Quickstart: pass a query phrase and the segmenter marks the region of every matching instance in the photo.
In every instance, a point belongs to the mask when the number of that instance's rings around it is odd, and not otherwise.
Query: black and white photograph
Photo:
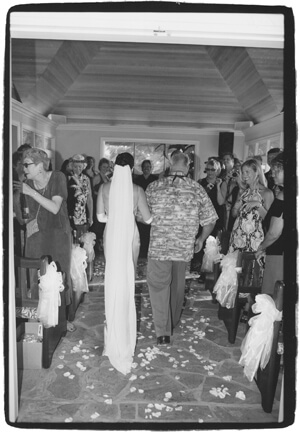
[[[298,288],[297,281],[297,160],[295,18],[292,6],[127,1],[123,2],[15,4],[6,9],[4,66],[2,179],[3,207],[3,308],[4,424],[9,428],[101,430],[203,430],[292,428],[296,417],[296,383]]]

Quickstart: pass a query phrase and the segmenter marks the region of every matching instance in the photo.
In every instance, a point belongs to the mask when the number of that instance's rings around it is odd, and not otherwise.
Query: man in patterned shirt
[[[187,177],[189,166],[189,157],[183,153],[176,153],[171,158],[171,165],[169,175],[151,183],[146,190],[147,201],[153,218],[151,230],[148,258],[147,277],[154,322],[158,345],[169,344],[172,331],[179,322],[182,310],[184,298],[186,265],[191,259],[194,253],[201,250],[204,242],[213,229],[218,217],[210,199],[202,186],[195,181]],[[200,237],[195,241],[200,223],[203,228]]]

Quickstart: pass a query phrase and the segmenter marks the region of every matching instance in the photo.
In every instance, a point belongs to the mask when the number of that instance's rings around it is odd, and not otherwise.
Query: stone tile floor
[[[138,335],[133,367],[131,374],[124,376],[112,367],[107,357],[102,357],[104,311],[103,262],[98,259],[89,292],[85,294],[84,301],[78,308],[75,319],[76,331],[65,336],[55,351],[50,369],[20,371],[20,408],[17,423],[41,426],[65,425],[71,423],[81,428],[116,429],[123,425],[127,428],[151,429],[159,427],[173,429],[192,427],[197,429],[210,428],[238,427],[246,422],[249,429],[263,423],[266,428],[275,425],[278,421],[281,379],[278,384],[272,414],[263,412],[260,394],[254,381],[250,382],[244,377],[242,368],[238,363],[241,354],[240,347],[245,331],[244,325],[240,324],[236,342],[233,346],[228,341],[224,325],[217,317],[217,305],[212,303],[210,295],[198,281],[191,278],[186,280],[186,302],[180,326],[175,330],[169,346],[159,348],[155,346],[156,338],[152,321],[152,314],[147,285],[144,281],[144,263],[139,263],[136,287],[136,301],[138,320]]]

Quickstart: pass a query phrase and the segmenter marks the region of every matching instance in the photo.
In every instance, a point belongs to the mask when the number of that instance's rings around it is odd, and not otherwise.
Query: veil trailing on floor
[[[109,192],[109,214],[106,228],[105,255],[106,260],[105,275],[105,314],[106,318],[105,335],[105,345],[103,354],[108,356],[111,363],[121,373],[126,374],[130,372],[136,343],[136,312],[134,295],[135,289],[133,254],[134,219],[133,206],[133,194],[132,175],[129,165],[123,166],[116,165]]]

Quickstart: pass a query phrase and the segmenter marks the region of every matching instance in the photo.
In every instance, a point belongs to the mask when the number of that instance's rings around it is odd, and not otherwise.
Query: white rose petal
[[[137,391],[140,393],[144,393],[144,390],[140,389]]]
[[[136,388],[135,387],[131,387],[130,390],[130,392],[135,392],[136,390]]]
[[[66,377],[70,376],[71,373],[69,372],[65,372],[64,375]]]
[[[112,399],[108,399],[104,400],[105,403],[108,404],[112,404]]]
[[[232,376],[228,375],[229,376],[223,376],[223,379],[226,381],[231,381],[232,380]]]
[[[65,422],[72,422],[73,420],[73,418],[71,417],[67,418],[66,417]]]
[[[56,367],[59,369],[61,369],[65,367],[63,366],[65,365],[61,364]]]
[[[100,415],[100,414],[96,412],[90,416],[92,417],[90,418],[94,419],[98,418]]]
[[[64,355],[60,355],[59,358],[60,359],[64,359]]]
[[[68,377],[70,379],[74,379],[75,375],[73,374]]]
[[[246,400],[246,397],[243,391],[239,391],[237,392],[235,397],[238,398],[242,400]]]
[[[129,381],[132,381],[137,379],[137,375],[134,374],[133,373],[129,379]]]
[[[181,406],[177,406],[176,408],[175,406],[175,411],[182,411],[183,407]]]

